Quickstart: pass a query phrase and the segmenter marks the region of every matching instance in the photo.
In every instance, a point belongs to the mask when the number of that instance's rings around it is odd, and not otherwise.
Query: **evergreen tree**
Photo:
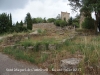
[[[9,25],[9,21],[8,16],[6,13],[2,13],[1,15],[0,13],[0,33],[6,32],[10,29],[8,29]]]
[[[10,23],[10,27],[12,27],[12,16],[10,12],[10,17],[9,21]]]
[[[16,23],[17,28],[19,25],[18,20]]]
[[[20,25],[22,28],[23,25],[23,21],[21,20]]]
[[[25,18],[25,22],[27,25],[27,29],[32,30],[32,20],[30,12],[29,14],[28,12]]]

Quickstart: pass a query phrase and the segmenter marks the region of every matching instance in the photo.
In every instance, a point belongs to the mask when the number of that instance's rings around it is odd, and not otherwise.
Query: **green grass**
[[[34,44],[32,40],[25,40],[19,43],[20,44],[25,47],[25,48],[29,46],[33,46]]]
[[[49,39],[36,40],[32,39],[34,40],[30,39],[24,40],[16,44],[19,44],[27,48],[27,47],[32,46],[34,46],[34,51],[30,52],[26,52],[22,50],[17,49],[9,47],[6,48],[2,51],[5,53],[15,57],[15,59],[28,61],[33,63],[37,63],[37,64],[46,62],[48,63],[47,59],[48,60],[50,61],[50,64],[47,65],[50,67],[47,67],[51,69],[52,67],[56,68],[52,65],[54,63],[53,57],[55,60],[57,57],[56,55],[62,56],[64,57],[58,57],[58,58],[59,62],[61,59],[66,59],[67,57],[68,59],[67,54],[69,54],[69,57],[74,57],[71,55],[75,55],[78,50],[84,57],[79,65],[79,66],[82,70],[80,75],[83,75],[87,69],[84,68],[88,66],[86,65],[96,67],[96,64],[97,66],[100,62],[100,36],[94,36],[96,37],[88,36],[90,37],[86,36],[84,40],[84,37],[76,37],[75,39],[71,40],[66,40],[63,44],[59,44],[59,41],[53,38]],[[46,48],[42,51],[46,51],[44,50],[49,51],[48,46],[50,44],[56,44],[57,48],[58,49],[54,51],[50,51],[51,53],[50,57],[48,54],[41,54],[41,52],[42,50],[39,47],[40,45],[44,45],[45,47]],[[52,61],[53,63],[51,63]]]
[[[3,51],[5,54],[9,54],[10,56],[14,56],[15,59],[20,60],[31,61],[29,62],[35,63],[34,56],[31,56],[24,52],[24,51],[16,49],[10,47],[6,47]]]

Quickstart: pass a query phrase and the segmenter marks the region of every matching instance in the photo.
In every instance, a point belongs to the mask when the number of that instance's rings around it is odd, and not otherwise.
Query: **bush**
[[[46,21],[50,23],[55,22],[55,19],[54,18],[50,18]]]
[[[82,23],[82,27],[86,29],[94,29],[95,28],[94,25],[94,20],[91,18],[85,18],[84,22]]]
[[[57,20],[53,23],[57,26],[63,27],[67,25],[67,22],[62,20]]]

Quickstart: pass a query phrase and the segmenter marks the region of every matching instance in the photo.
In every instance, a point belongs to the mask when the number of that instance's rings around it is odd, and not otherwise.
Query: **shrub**
[[[53,23],[57,26],[59,26],[63,27],[67,25],[67,22],[62,20],[57,20]]]
[[[82,23],[82,27],[86,29],[94,29],[95,28],[94,25],[94,20],[91,18],[85,18],[84,22]]]
[[[25,47],[25,48],[29,46],[33,46],[35,44],[31,41],[33,40],[26,40],[22,42],[21,41],[21,45]]]

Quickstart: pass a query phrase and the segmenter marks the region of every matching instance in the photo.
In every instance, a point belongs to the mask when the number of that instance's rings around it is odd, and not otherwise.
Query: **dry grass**
[[[89,36],[77,36],[71,40],[67,40],[63,45],[62,47],[57,50],[51,50],[53,51],[47,50],[42,51],[40,50],[39,52],[35,52],[31,51],[24,53],[28,55],[25,56],[34,57],[34,63],[35,63],[39,66],[43,68],[48,68],[51,72],[52,68],[59,69],[60,67],[60,61],[63,59],[72,58],[76,57],[74,58],[81,58],[82,60],[80,64],[79,65],[80,69],[81,67],[81,71],[79,72],[80,73],[75,75],[84,75],[88,74],[92,75],[90,74],[95,75],[100,75],[100,73],[97,74],[97,70],[100,70],[100,68],[98,68],[96,67],[98,66],[100,67],[100,44],[99,46],[100,42],[100,36],[91,35]],[[68,32],[63,35],[60,35],[56,33],[54,33],[49,35],[35,36],[34,38],[34,36],[29,39],[33,41],[30,42],[34,41],[32,42],[40,41],[45,39],[50,40],[50,39],[56,41],[60,41],[69,37],[70,33],[72,36],[74,33],[75,32],[70,32],[68,33]],[[52,72],[56,75],[66,75],[66,73],[60,72]],[[28,59],[28,60],[32,61],[29,59]],[[24,33],[20,34],[21,35]],[[24,39],[23,41],[25,41]],[[92,66],[92,70],[91,68]]]

